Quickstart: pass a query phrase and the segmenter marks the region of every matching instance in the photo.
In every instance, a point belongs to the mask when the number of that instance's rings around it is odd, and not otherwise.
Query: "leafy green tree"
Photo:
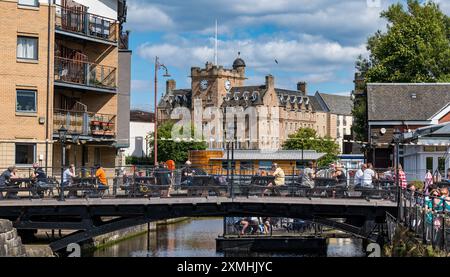
[[[450,17],[441,11],[439,5],[431,1],[422,4],[417,0],[408,0],[406,7],[399,3],[391,5],[387,10],[381,13],[381,17],[388,21],[386,32],[377,31],[374,35],[368,38],[367,47],[369,54],[369,58],[365,59],[359,56],[355,65],[357,70],[365,79],[366,83],[372,83],[407,82],[411,83],[420,82],[450,82]],[[355,103],[353,113],[355,120],[353,129],[359,139],[365,137],[366,128],[366,98],[361,98],[359,103]]]
[[[367,82],[445,82],[450,81],[450,17],[444,14],[436,3],[431,1],[421,5],[418,0],[408,0],[406,11],[401,3],[390,6],[387,11],[381,12],[381,17],[388,21],[387,32],[377,31],[373,36],[369,38],[367,48],[370,52],[369,63],[366,76]]]
[[[174,122],[166,122],[158,126],[158,161],[166,161],[172,159],[177,163],[181,163],[185,162],[188,158],[188,150],[205,150],[207,146],[206,142],[185,141],[183,140],[178,141],[176,140],[172,140],[172,130],[174,126]],[[154,140],[153,138],[149,140],[149,146],[152,150],[154,144]],[[195,129],[191,128],[191,136],[193,137]],[[154,152],[152,152],[151,160],[154,161]],[[184,131],[182,129],[178,130],[180,134]]]
[[[296,133],[289,135],[288,139],[283,143],[283,149],[288,150],[301,150],[302,148],[305,150],[314,150],[323,153],[327,154],[318,161],[318,166],[325,166],[335,161],[336,161],[339,150],[339,146],[329,137],[322,138],[318,136],[315,130],[310,128],[300,128]]]

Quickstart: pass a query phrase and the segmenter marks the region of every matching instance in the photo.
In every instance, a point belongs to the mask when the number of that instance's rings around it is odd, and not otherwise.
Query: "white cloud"
[[[163,11],[159,8],[151,5],[141,4],[135,1],[130,1],[128,8],[128,23],[132,30],[143,31],[153,31],[169,29],[173,28],[175,25],[171,18]]]
[[[313,83],[320,83],[333,81],[337,71],[352,69],[357,55],[366,53],[365,45],[351,46],[344,46],[336,42],[328,41],[319,37],[305,36],[298,36],[297,39],[274,38],[270,40],[262,39],[255,39],[220,41],[219,46],[219,64],[229,68],[239,52],[246,63],[248,73],[250,70],[248,84],[258,84],[264,81],[264,75],[277,73],[276,80],[283,87],[291,86],[301,79]],[[213,48],[211,40],[205,40],[203,46],[200,41],[178,40],[175,45],[167,41],[160,44],[145,43],[138,47],[137,54],[141,57],[150,61],[156,56],[160,57],[161,61],[169,67],[175,67],[188,74],[192,66],[202,66],[208,61],[213,61]],[[293,82],[292,74],[298,79]]]

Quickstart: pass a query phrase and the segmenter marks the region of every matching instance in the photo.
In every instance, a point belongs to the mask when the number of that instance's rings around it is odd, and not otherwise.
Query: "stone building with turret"
[[[160,123],[169,120],[178,120],[173,118],[173,111],[178,107],[184,107],[190,110],[192,119],[196,118],[195,103],[201,103],[202,131],[211,130],[211,122],[216,120],[218,128],[210,132],[212,136],[203,138],[208,142],[210,149],[225,149],[224,141],[231,138],[237,141],[235,145],[236,149],[279,149],[290,134],[295,133],[299,128],[314,128],[320,136],[336,136],[336,132],[330,132],[328,115],[321,106],[315,96],[307,94],[307,83],[299,82],[295,90],[276,88],[275,76],[267,75],[263,84],[247,86],[245,73],[246,69],[245,61],[238,56],[231,68],[226,68],[207,62],[204,68],[195,67],[191,68],[191,89],[177,89],[175,80],[168,80],[165,93],[159,103],[157,119]],[[225,123],[230,111],[235,113],[231,126]],[[244,110],[244,115],[237,113]],[[218,111],[217,115],[210,111]],[[208,111],[215,115],[208,115]]]

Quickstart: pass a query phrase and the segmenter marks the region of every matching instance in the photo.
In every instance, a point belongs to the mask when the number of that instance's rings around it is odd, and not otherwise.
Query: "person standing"
[[[367,169],[364,170],[363,175],[363,187],[368,188],[373,188],[373,179],[377,178],[376,177],[375,170],[374,172],[373,167],[371,163],[368,163],[367,165]]]
[[[425,186],[424,187],[424,191],[425,195],[428,195],[429,191],[429,190],[433,184],[433,177],[430,170],[427,170],[427,172],[425,176],[424,181]]]
[[[365,171],[367,167],[366,164],[362,164],[360,168],[359,168],[355,174],[354,180],[355,186],[355,187],[359,187],[363,185],[363,179],[364,171]]]
[[[402,189],[406,189],[407,187],[407,180],[406,175],[402,168],[402,166],[400,163],[398,166],[399,183],[399,184]]]

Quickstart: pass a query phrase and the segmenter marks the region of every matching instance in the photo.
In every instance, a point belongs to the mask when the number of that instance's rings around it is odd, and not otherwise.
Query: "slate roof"
[[[263,103],[263,97],[266,91],[266,85],[262,85],[260,86],[249,86],[235,87],[231,88],[227,96],[229,100],[224,101],[222,105],[225,106],[240,106],[259,105]]]
[[[328,94],[317,92],[315,96],[319,98],[318,101],[322,100],[325,107],[321,107],[325,110],[328,111],[333,114],[344,115],[350,116],[352,114],[353,102],[349,96],[338,95],[332,94]]]
[[[310,103],[312,107],[313,111],[318,112],[323,112],[325,111],[320,104],[318,98],[315,96],[309,95]]]
[[[410,120],[428,120],[450,103],[450,83],[401,83],[383,84],[367,83],[368,107],[368,119],[372,121],[376,120],[381,121]]]
[[[279,161],[283,160],[292,161],[297,161],[302,160],[302,150],[281,150],[275,151],[253,150],[234,150],[234,160],[262,160]],[[303,156],[304,160],[318,160],[326,154],[324,153],[318,153],[312,150],[304,150]],[[223,158],[213,158],[210,160],[226,160],[226,152],[224,152]]]
[[[165,108],[172,106],[173,109],[177,104],[181,106],[190,107],[191,107],[192,95],[192,90],[190,89],[176,89],[165,95],[161,99],[159,103],[158,107]]]

